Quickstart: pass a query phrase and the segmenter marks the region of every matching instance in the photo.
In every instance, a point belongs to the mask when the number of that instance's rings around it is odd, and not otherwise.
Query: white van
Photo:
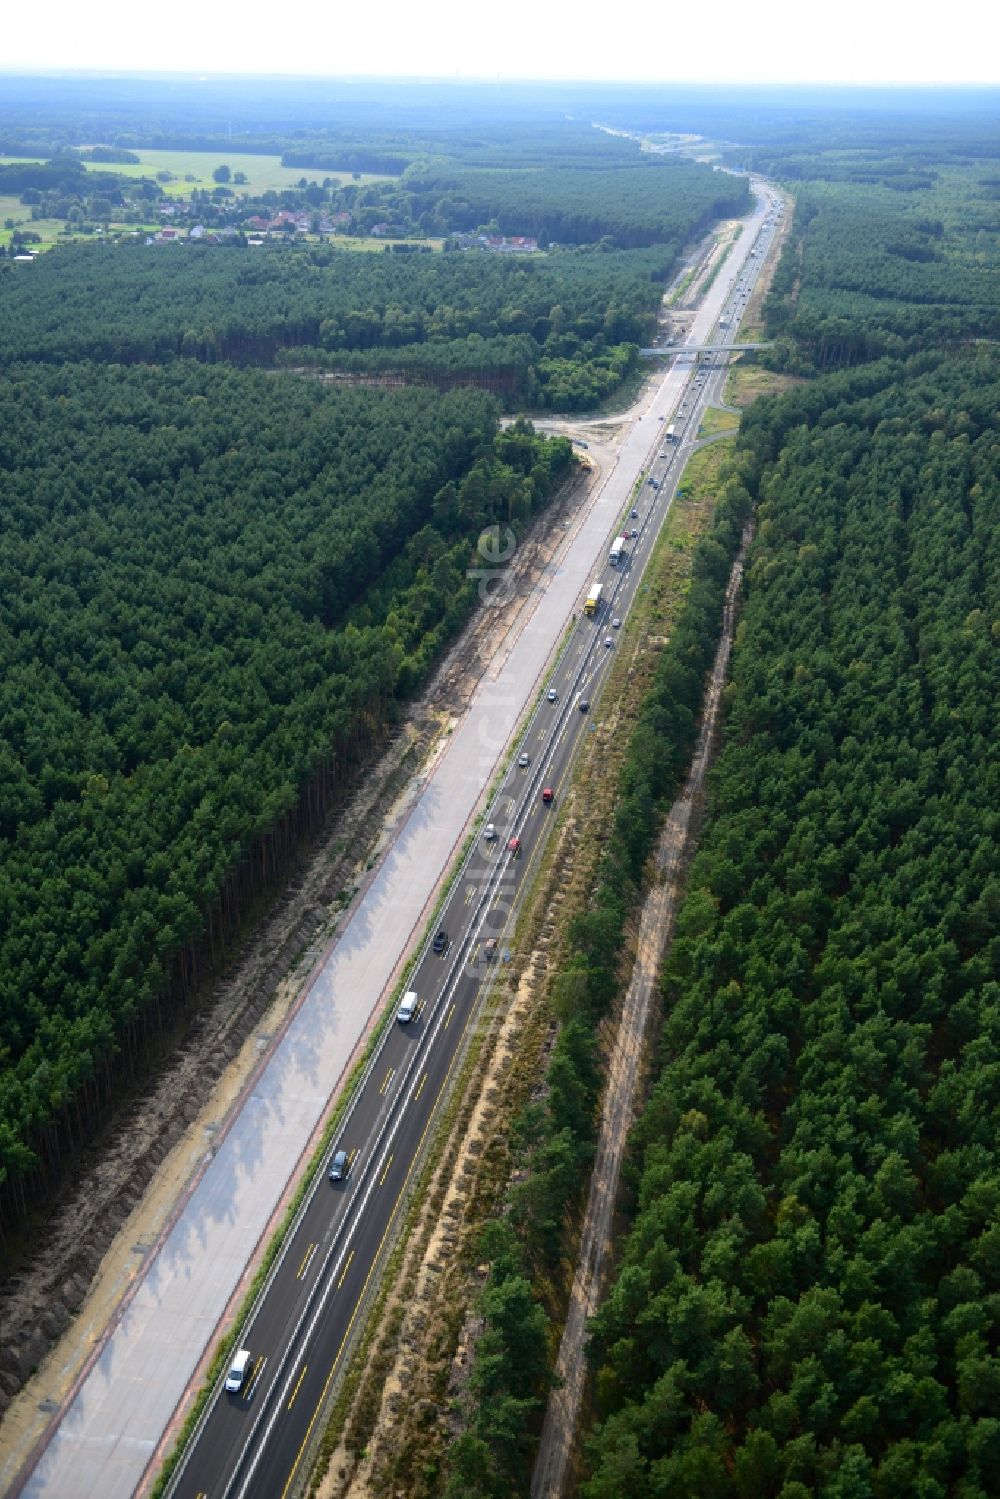
[[[230,1393],[239,1393],[245,1384],[252,1363],[250,1351],[244,1348],[239,1350],[234,1357],[229,1369],[225,1383],[225,1390]]]
[[[397,1013],[397,1020],[404,1025],[412,1020],[416,1011],[418,1003],[418,994],[414,991],[409,991],[404,994]]]

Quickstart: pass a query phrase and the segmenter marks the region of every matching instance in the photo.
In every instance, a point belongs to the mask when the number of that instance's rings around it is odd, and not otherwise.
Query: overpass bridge
[[[685,354],[698,355],[706,353],[722,353],[751,351],[773,347],[773,341],[758,341],[754,342],[736,342],[690,345],[666,345],[639,349],[642,357],[675,357]]]

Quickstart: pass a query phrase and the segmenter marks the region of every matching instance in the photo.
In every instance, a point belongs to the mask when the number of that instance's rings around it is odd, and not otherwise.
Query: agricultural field
[[[169,171],[176,180],[160,184],[168,196],[187,197],[194,188],[211,189],[216,186],[212,173],[221,164],[229,165],[233,175],[244,172],[248,182],[238,185],[240,191],[254,197],[268,191],[295,187],[303,178],[321,181],[328,178],[339,186],[355,180],[349,172],[331,172],[314,168],[288,167],[282,165],[280,156],[245,153],[222,154],[217,152],[158,150],[139,150],[140,164],[113,164],[111,169],[123,176],[143,177]],[[359,179],[362,184],[391,180],[387,177],[365,174]],[[89,169],[108,171],[108,163],[87,163]]]
[[[135,151],[140,158],[139,164],[90,161],[84,163],[89,171],[113,172],[124,177],[144,178],[162,172],[170,172],[175,180],[161,183],[166,196],[188,197],[193,189],[213,189],[216,185],[212,174],[222,163],[230,167],[232,174],[245,173],[248,182],[239,185],[240,191],[254,197],[270,190],[278,191],[294,187],[303,179],[335,182],[339,187],[354,180],[363,185],[393,180],[383,175],[362,174],[358,180],[348,172],[321,171],[316,168],[288,167],[282,165],[280,156],[236,152],[160,150],[151,149]],[[0,155],[0,165],[11,165],[36,158]]]

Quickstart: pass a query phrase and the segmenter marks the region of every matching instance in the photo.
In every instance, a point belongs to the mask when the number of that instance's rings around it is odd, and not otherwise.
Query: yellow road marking
[[[317,1243],[311,1243],[304,1256],[297,1273],[297,1279],[302,1280],[305,1275],[312,1258],[317,1248]]]
[[[438,1103],[447,1085],[457,1057],[457,1052],[453,1056],[412,1157],[383,1234],[356,1302],[342,1340],[332,1363],[322,1391],[279,1499],[287,1499],[297,1471],[310,1440],[313,1428],[319,1416],[335,1373],[360,1310],[386,1241],[395,1219],[427,1133],[434,1119]]]
[[[387,1073],[380,1088],[380,1094],[384,1095],[395,1073],[395,1068],[390,1068]]]
[[[248,1400],[268,1361],[267,1356],[263,1356],[252,1372],[250,1381],[245,1391],[244,1398]]]
[[[474,898],[477,888],[470,883],[466,887],[464,902],[467,906]]]
[[[290,1410],[296,1398],[308,1367],[308,1365],[303,1365],[300,1375],[287,1405],[286,1409]]]
[[[348,1272],[355,1251],[352,1249],[349,1254],[344,1266],[340,1279],[337,1284],[337,1289],[340,1289],[343,1284]]]
[[[379,1182],[380,1186],[384,1185],[386,1179],[394,1157],[391,1153],[388,1158],[381,1178]]]
[[[414,1102],[418,1099],[427,1081],[428,1076],[427,1072],[425,1072],[414,1095]]]
[[[456,1004],[453,1003],[444,1022],[444,1028],[448,1028],[447,1027],[456,1010]]]

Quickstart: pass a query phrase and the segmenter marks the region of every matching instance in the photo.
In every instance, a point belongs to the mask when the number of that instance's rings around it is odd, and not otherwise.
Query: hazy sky
[[[231,72],[497,77],[870,82],[995,82],[1000,76],[1000,2],[989,0],[759,0],[637,1],[597,4],[595,0],[431,0],[301,0],[296,4],[246,0],[238,6],[211,0],[163,0],[153,7],[130,0],[49,0],[43,5],[11,0],[0,33],[0,69],[39,67]]]

